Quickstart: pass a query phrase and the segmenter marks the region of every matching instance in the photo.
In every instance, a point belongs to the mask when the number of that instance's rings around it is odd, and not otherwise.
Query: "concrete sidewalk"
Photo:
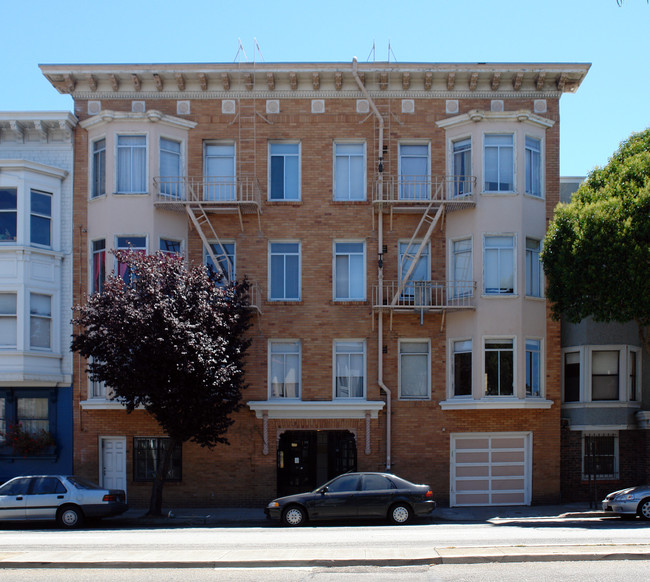
[[[31,550],[0,553],[0,569],[17,568],[247,568],[294,567],[397,566],[448,564],[466,564],[500,562],[521,562],[650,559],[650,543],[633,544],[571,545],[464,547],[446,547],[416,548],[397,544],[389,548],[369,547],[361,551],[357,548],[324,548],[274,547],[272,554],[256,548],[224,549],[135,550],[131,551],[105,549],[95,551],[85,550]],[[143,517],[145,510],[132,509],[122,516],[101,521],[103,528],[146,527],[164,528],[187,527],[280,527],[266,519],[261,508],[211,508],[207,509],[181,509],[167,510],[169,516],[158,518]],[[566,519],[569,523],[574,520],[609,518],[616,519],[612,514],[591,510],[582,503],[558,506],[451,508],[438,508],[431,517],[416,523],[529,521]]]

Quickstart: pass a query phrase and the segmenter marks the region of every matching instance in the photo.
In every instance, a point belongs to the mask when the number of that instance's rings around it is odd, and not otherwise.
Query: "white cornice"
[[[552,127],[555,123],[554,121],[540,116],[525,110],[506,112],[491,112],[479,110],[474,110],[465,114],[459,115],[435,122],[437,126],[444,129],[461,126],[467,124],[482,122],[518,122],[527,123],[541,127],[545,129]]]
[[[266,415],[270,419],[362,419],[366,417],[366,413],[370,414],[371,418],[377,418],[379,411],[385,407],[385,401],[351,401],[347,402],[339,401],[298,401],[268,400],[266,401],[250,401],[246,404],[256,413],[257,418],[262,418]]]
[[[164,114],[155,110],[150,110],[143,113],[121,112],[107,110],[103,110],[98,114],[83,121],[79,125],[85,129],[96,128],[115,121],[134,121],[156,123],[188,130],[194,128],[198,123],[191,121]]]
[[[68,171],[55,167],[30,161],[19,159],[0,159],[0,172],[7,171],[26,171],[36,173],[63,180],[68,175]]]
[[[538,399],[495,398],[493,399],[483,399],[481,400],[467,399],[450,400],[438,402],[442,410],[483,410],[506,409],[550,409],[553,404],[552,400]]]

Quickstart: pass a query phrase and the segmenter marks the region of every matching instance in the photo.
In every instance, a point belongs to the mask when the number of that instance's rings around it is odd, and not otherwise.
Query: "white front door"
[[[126,491],[126,437],[100,437],[101,460],[100,473],[100,484],[104,487],[110,489],[120,489]]]

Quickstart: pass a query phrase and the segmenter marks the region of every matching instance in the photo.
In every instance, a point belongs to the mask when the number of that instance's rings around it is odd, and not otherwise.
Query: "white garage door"
[[[451,453],[451,463],[450,506],[516,505],[529,505],[531,500],[532,442],[532,433],[490,433],[452,434],[450,443]]]

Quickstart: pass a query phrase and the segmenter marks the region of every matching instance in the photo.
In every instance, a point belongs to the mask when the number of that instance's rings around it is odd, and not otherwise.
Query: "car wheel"
[[[650,520],[650,497],[649,497],[642,500],[639,504],[637,509],[637,513],[639,517],[645,520]]]
[[[307,521],[307,517],[306,512],[302,507],[294,505],[289,507],[285,509],[282,515],[282,520],[285,525],[292,527],[297,527],[303,525]]]
[[[392,505],[389,511],[389,520],[394,524],[399,525],[407,523],[411,517],[411,509],[407,504],[403,503],[399,503]]]
[[[67,505],[62,507],[58,510],[56,518],[59,526],[66,529],[72,529],[80,527],[85,519],[82,511],[78,506]]]

